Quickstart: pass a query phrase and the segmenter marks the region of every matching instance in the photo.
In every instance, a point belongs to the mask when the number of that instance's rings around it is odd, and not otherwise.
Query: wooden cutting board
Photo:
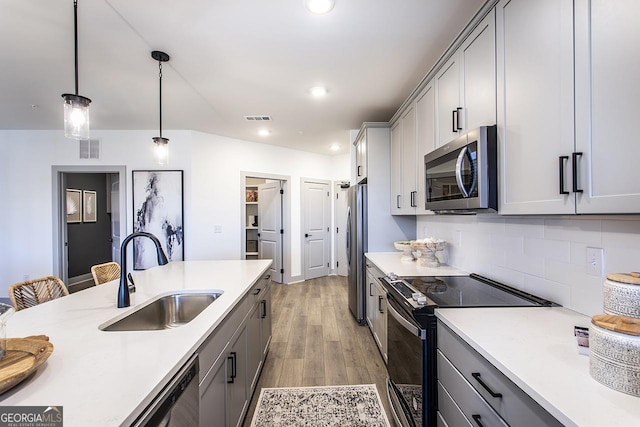
[[[53,351],[53,345],[49,342],[49,338],[44,335],[21,338],[12,338],[6,339],[6,355],[0,362],[0,393],[7,391],[24,380],[37,370],[38,367],[44,363]]]
[[[592,323],[605,329],[634,336],[640,336],[640,319],[633,318],[615,315],[599,314],[592,317]]]
[[[632,272],[628,274],[624,273],[613,273],[606,276],[608,280],[629,284],[640,285],[640,272]]]

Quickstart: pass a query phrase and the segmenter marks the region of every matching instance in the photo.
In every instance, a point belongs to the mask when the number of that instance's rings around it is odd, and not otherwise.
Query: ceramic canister
[[[618,315],[636,318],[640,318],[640,277],[636,277],[637,273],[629,274],[611,274],[607,275],[607,280],[605,280],[603,288],[603,296],[604,302],[603,304],[604,312],[608,314]]]
[[[590,329],[589,343],[590,351],[590,373],[593,378],[604,385],[621,392],[640,397],[640,336],[617,332],[600,327],[592,322]]]

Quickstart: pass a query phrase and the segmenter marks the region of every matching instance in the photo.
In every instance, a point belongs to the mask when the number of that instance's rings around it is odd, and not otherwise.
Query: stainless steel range
[[[389,400],[396,423],[402,426],[418,427],[422,426],[435,427],[437,407],[436,324],[435,308],[542,306],[558,306],[552,302],[521,291],[475,274],[468,276],[434,277],[407,277],[399,278],[392,273],[389,277],[380,278],[387,289],[388,307],[388,369],[387,390]]]

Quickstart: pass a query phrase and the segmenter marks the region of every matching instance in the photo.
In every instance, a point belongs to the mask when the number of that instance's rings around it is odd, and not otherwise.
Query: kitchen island
[[[53,353],[34,375],[0,397],[0,406],[18,405],[63,406],[65,426],[113,426],[130,425],[165,385],[170,380],[270,267],[271,260],[230,260],[226,261],[194,261],[176,262],[134,273],[137,291],[131,295],[131,307],[117,309],[118,281],[109,282],[17,313],[7,322],[7,337],[21,337],[46,334],[54,346]],[[157,331],[113,332],[100,331],[99,326],[118,316],[135,311],[136,307],[157,296],[176,291],[201,291],[222,292],[221,296],[189,323],[177,328]]]

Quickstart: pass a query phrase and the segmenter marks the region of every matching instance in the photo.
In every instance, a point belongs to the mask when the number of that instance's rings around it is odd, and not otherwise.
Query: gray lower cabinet
[[[199,426],[204,427],[217,426],[236,427],[242,424],[267,354],[271,336],[271,294],[268,273],[260,279],[199,348],[200,372],[199,390],[200,394],[200,415]]]
[[[384,287],[377,278],[383,276],[380,270],[375,267],[369,260],[366,264],[366,275],[367,285],[366,290],[367,294],[366,301],[366,316],[367,322],[376,343],[385,362],[387,362],[387,304],[386,291]]]
[[[443,424],[451,426],[516,426],[520,427],[563,426],[558,421],[521,389],[441,322],[438,322],[437,331],[438,412]]]
[[[248,367],[247,362],[249,358],[247,354],[247,328],[250,322],[245,322],[235,333],[230,343],[230,348],[227,357],[227,413],[228,415],[227,426],[231,427],[238,426],[242,424],[243,417],[248,407],[249,394],[247,382],[249,378]]]

